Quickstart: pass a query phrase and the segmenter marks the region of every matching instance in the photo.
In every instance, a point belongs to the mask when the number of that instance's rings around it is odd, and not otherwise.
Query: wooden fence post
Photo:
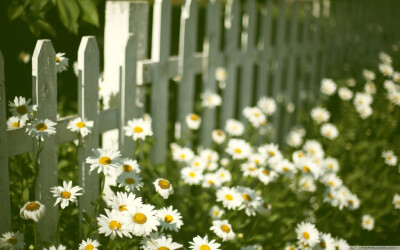
[[[221,56],[220,52],[221,30],[220,26],[221,18],[221,0],[216,0],[214,1],[209,1],[207,6],[206,31],[206,35],[203,47],[203,53],[204,57],[203,66],[203,92],[207,91],[211,91],[217,94],[217,83],[215,77],[215,71],[217,67],[220,62]],[[212,142],[211,133],[215,127],[216,121],[215,123],[216,114],[215,109],[204,109],[202,117],[203,121],[201,128],[201,142],[204,147],[210,147]]]
[[[96,171],[90,172],[89,164],[86,164],[86,158],[93,154],[92,149],[99,147],[99,108],[98,97],[99,88],[98,84],[100,63],[99,58],[99,50],[97,44],[96,38],[92,36],[84,36],[81,41],[78,52],[78,68],[79,72],[78,95],[78,113],[80,117],[94,122],[92,132],[83,139],[83,146],[79,148],[78,152],[79,172],[79,184],[84,190],[84,195],[79,197],[79,211],[80,221],[82,224],[82,216],[83,212],[87,213],[90,217],[94,215],[94,208],[91,203],[95,202],[99,194],[99,177]]]
[[[225,9],[225,18],[224,22],[225,30],[225,62],[227,74],[226,85],[223,91],[223,101],[221,109],[221,113],[220,122],[222,128],[225,124],[226,120],[236,117],[235,110],[236,106],[237,74],[237,70],[239,62],[238,40],[239,38],[240,10],[240,4],[238,0],[228,0]]]
[[[167,135],[168,111],[168,87],[169,83],[168,72],[168,62],[170,51],[170,34],[171,12],[171,0],[156,0],[154,5],[153,14],[153,24],[152,47],[152,59],[155,64],[153,70],[151,105],[151,112],[153,123],[154,137],[158,140],[152,150],[151,157],[154,164],[163,163],[166,158],[168,133]]]
[[[136,87],[136,56],[137,50],[136,35],[130,34],[126,40],[125,52],[123,65],[121,66],[121,70],[122,76],[120,90],[120,104],[119,115],[120,119],[119,138],[119,147],[123,157],[131,157],[133,153],[134,147],[134,142],[131,136],[125,136],[125,132],[123,128],[129,120],[133,119],[135,115]]]
[[[189,113],[193,112],[194,94],[194,74],[193,69],[195,57],[197,37],[197,19],[198,13],[197,4],[197,0],[186,0],[184,5],[182,6],[181,19],[181,23],[179,57],[179,67],[178,71],[181,77],[178,94],[178,120],[181,125],[181,138],[188,133],[188,128],[185,119]]]
[[[4,61],[1,51],[0,52],[0,174],[0,197],[4,198],[0,204],[0,214],[3,216],[0,216],[0,235],[6,232],[11,229],[11,212],[10,203],[9,180],[8,160],[7,129],[6,109],[7,103],[6,104],[5,86]]]
[[[33,90],[32,89],[33,104],[38,105],[38,109],[35,115],[35,119],[49,119],[55,122],[57,121],[57,82],[56,55],[54,49],[50,40],[39,40],[36,45],[32,59],[32,68]],[[55,201],[50,190],[52,186],[57,186],[58,182],[57,175],[58,177],[58,162],[56,136],[51,136],[43,141],[43,149],[39,157],[40,166],[38,176],[36,180],[36,199],[40,202],[44,204],[46,208],[46,212],[38,223],[38,228],[39,246],[44,241],[49,242],[54,244],[56,237],[57,220],[58,216],[57,209],[54,205]],[[38,150],[35,140],[34,153]]]

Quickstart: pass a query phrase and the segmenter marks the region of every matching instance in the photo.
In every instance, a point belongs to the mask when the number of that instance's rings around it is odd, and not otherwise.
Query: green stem
[[[42,153],[43,147],[41,147],[41,140],[38,140],[38,146],[37,151],[35,156],[34,169],[34,176],[32,192],[31,199],[34,199],[35,195],[35,187],[37,178],[39,174],[39,158],[41,151]]]
[[[35,222],[33,222],[34,239],[34,249],[38,249],[37,244],[37,223]]]
[[[105,175],[106,174],[102,173],[101,188],[101,192],[99,193],[99,197],[97,199],[95,204],[95,208],[94,213],[91,219],[90,218],[89,228],[86,236],[84,237],[87,238],[89,236],[91,231],[93,227],[93,221],[96,221],[97,212],[98,212],[101,201],[102,198],[105,185]]]
[[[108,243],[107,249],[112,249],[111,245],[112,245],[113,240],[111,238]]]
[[[56,243],[57,247],[59,245],[60,231],[60,223],[63,210],[62,208],[59,212],[59,214],[57,224],[56,240]]]

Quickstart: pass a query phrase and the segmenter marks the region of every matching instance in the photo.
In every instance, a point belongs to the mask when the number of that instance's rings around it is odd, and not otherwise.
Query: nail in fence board
[[[50,40],[39,40],[36,45],[32,59],[32,69],[33,91],[32,89],[33,104],[38,105],[38,109],[35,115],[35,119],[49,119],[55,122],[57,121],[57,80],[56,57],[54,49]],[[44,204],[46,208],[46,212],[38,223],[38,240],[40,246],[43,241],[55,243],[58,213],[57,212],[57,206],[53,206],[55,201],[50,190],[52,186],[57,186],[57,167],[58,165],[56,136],[51,136],[46,138],[42,144],[44,147],[39,157],[40,164],[38,176],[36,182],[36,199],[40,202]],[[37,152],[36,142],[35,140],[34,151]]]

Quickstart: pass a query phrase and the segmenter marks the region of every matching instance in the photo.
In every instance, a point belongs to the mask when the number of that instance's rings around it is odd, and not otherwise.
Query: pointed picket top
[[[32,94],[33,104],[38,105],[37,113],[35,111],[35,118],[40,119],[49,119],[55,123],[57,120],[57,80],[56,57],[54,49],[50,40],[39,40],[36,45],[32,59],[32,75],[33,85]],[[57,225],[57,220],[58,214],[57,209],[54,205],[55,200],[49,190],[58,184],[58,175],[57,168],[58,164],[57,153],[56,134],[45,139],[43,143],[43,149],[39,157],[39,172],[36,181],[35,195],[37,200],[45,205],[46,209],[46,213],[38,223],[38,230],[39,246],[45,241],[55,244],[55,240]],[[34,140],[34,151],[37,152],[37,144]]]
[[[7,139],[6,107],[7,105],[6,101],[5,88],[4,60],[0,50],[0,148],[3,150],[0,150],[0,197],[4,198],[0,204],[0,214],[3,216],[0,216],[0,235],[10,230],[11,228],[11,214],[10,201],[9,182],[8,159],[8,153],[6,149],[8,148]]]
[[[85,195],[79,197],[79,213],[80,223],[83,223],[83,212],[87,213],[89,216],[93,216],[94,210],[93,204],[94,204],[98,196],[99,184],[99,178],[97,172],[90,172],[89,167],[86,163],[86,158],[92,155],[92,148],[99,148],[99,117],[98,119],[99,111],[98,93],[99,91],[99,69],[100,65],[99,56],[99,51],[96,39],[94,36],[84,36],[81,41],[78,51],[78,116],[89,121],[94,121],[93,125],[92,132],[85,137],[82,145],[78,150],[79,186],[85,190]]]

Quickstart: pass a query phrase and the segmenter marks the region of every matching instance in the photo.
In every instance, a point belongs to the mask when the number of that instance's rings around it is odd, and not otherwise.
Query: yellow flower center
[[[256,170],[256,168],[254,167],[249,167],[249,169],[248,170],[252,172]]]
[[[275,152],[271,151],[268,152],[270,156],[275,156]]]
[[[157,250],[169,250],[169,248],[164,246],[162,247],[157,248]]]
[[[223,225],[220,227],[223,232],[228,233],[230,232],[230,230],[229,226],[225,225]]]
[[[218,136],[222,136],[223,134],[223,132],[218,130],[217,132],[216,130],[216,133]]]
[[[192,114],[190,117],[191,120],[197,121],[199,117],[195,114]]]
[[[120,229],[121,228],[121,224],[118,222],[114,220],[112,220],[111,222],[110,220],[109,227],[111,230],[117,229]]]
[[[270,175],[270,172],[267,170],[263,170],[262,172],[266,175]]]
[[[195,177],[196,176],[194,172],[190,172],[189,175],[191,177]]]
[[[310,171],[309,167],[307,166],[303,166],[303,171],[307,173],[311,172]]]
[[[171,215],[167,215],[164,217],[164,221],[168,223],[174,222],[173,221],[173,217]]]
[[[305,239],[309,239],[310,237],[310,236],[307,232],[303,232],[303,234],[302,234]]]
[[[288,172],[289,170],[289,168],[285,167],[283,168],[284,172]]]
[[[218,212],[220,211],[216,210],[214,212],[213,210],[213,215],[216,216],[220,213]]]
[[[398,203],[396,204],[400,205],[400,200],[396,202]]]
[[[61,193],[61,197],[65,199],[69,199],[71,195],[71,193],[67,191],[65,191]]]
[[[321,242],[320,244],[321,248],[326,248],[326,243],[325,242]]]
[[[27,204],[25,208],[26,210],[30,211],[34,211],[39,209],[40,207],[40,205],[39,204],[35,202],[30,202],[32,203]]]
[[[125,164],[125,166],[124,164],[122,168],[124,172],[131,172],[132,170],[132,166],[128,165],[129,164]]]
[[[370,222],[369,220],[365,220],[367,221],[365,222],[367,225],[371,223]]]
[[[255,111],[254,116],[259,117],[260,115],[257,111],[256,113]]]
[[[10,237],[7,241],[7,243],[11,245],[15,245],[18,241],[15,237]]]
[[[269,208],[269,204],[266,202],[264,202],[263,205],[265,208]]]
[[[58,57],[56,57],[56,61],[57,63],[60,62],[60,58]]]
[[[18,106],[16,109],[16,110],[19,114],[23,114],[22,115],[27,113],[27,109],[26,106],[22,105],[24,106]]]
[[[240,148],[236,148],[235,151],[235,152],[239,154],[243,152],[242,151]]]
[[[106,165],[111,163],[112,162],[111,158],[107,157],[108,156],[103,156],[105,157],[101,157],[99,160],[99,163],[103,165]]]
[[[128,205],[121,205],[120,207],[119,205],[119,210],[120,212],[124,211],[128,211],[128,209],[126,209],[126,206]]]
[[[332,181],[330,181],[328,182],[329,186],[334,186],[334,182]]]
[[[85,250],[93,250],[94,248],[95,247],[91,244],[89,244],[85,246]]]
[[[186,158],[185,154],[182,154],[180,155],[181,159],[185,159]]]
[[[248,202],[249,202],[253,199],[247,194],[244,194],[242,195],[244,199],[245,200]]]
[[[210,180],[208,180],[208,183],[212,185],[215,185],[214,181]]]
[[[139,133],[143,132],[143,128],[138,126],[133,129],[133,130],[135,133]]]
[[[36,130],[43,131],[45,131],[47,129],[47,125],[43,123],[40,123],[36,125]]]
[[[83,122],[79,122],[75,125],[79,128],[82,128],[86,126],[87,125]]]
[[[257,164],[260,164],[260,160],[256,159],[254,162]]]
[[[142,213],[138,213],[133,216],[133,221],[138,224],[143,224],[147,221],[147,217]]]
[[[198,167],[200,165],[199,162],[194,162],[193,164]]]
[[[18,124],[18,122],[14,122],[12,125],[12,127],[19,127]]]
[[[164,180],[159,180],[158,183],[159,187],[161,187],[163,189],[169,189],[170,187],[170,183],[168,181]]]
[[[136,181],[132,178],[127,178],[126,180],[125,178],[125,183],[128,184],[134,184],[135,182]]]
[[[209,246],[205,245],[201,245],[200,248],[200,250],[211,250],[211,248]]]
[[[225,197],[227,200],[232,201],[233,200],[233,196],[229,194],[226,194]]]

